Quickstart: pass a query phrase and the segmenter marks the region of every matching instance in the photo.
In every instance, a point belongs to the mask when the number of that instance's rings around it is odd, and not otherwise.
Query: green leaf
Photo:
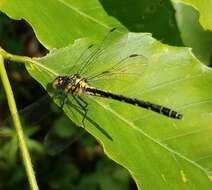
[[[155,0],[150,1],[124,0],[89,0],[85,1],[65,0],[45,0],[45,6],[42,6],[44,1],[37,1],[35,2],[31,0],[19,1],[18,0],[12,1],[1,1],[0,3],[0,10],[2,11],[14,19],[25,19],[31,25],[35,32],[37,37],[44,46],[49,49],[63,47],[71,43],[76,39],[87,36],[92,36],[95,38],[99,38],[108,28],[119,27],[124,27],[133,32],[148,32],[153,34],[153,36],[159,40],[172,45],[182,45],[182,43],[175,19],[175,12],[170,1],[166,0],[161,1]]]
[[[172,8],[172,3],[168,0],[158,1],[160,0],[150,0],[152,1],[144,0],[104,0],[100,0],[102,5],[108,14],[112,16],[121,22],[129,31],[134,32],[145,32],[152,33],[153,37],[165,43],[172,45],[183,45],[180,37],[180,33],[177,26],[175,16],[175,11],[173,7]]]
[[[200,0],[171,0],[175,3],[183,3],[191,6],[197,10],[200,14],[200,19],[199,17],[200,23],[206,31],[208,28],[208,30],[212,30],[212,1],[210,0],[198,1]]]
[[[89,36],[93,36],[93,38],[98,38],[104,34],[109,28],[114,27],[121,27],[120,23],[111,17],[108,16],[102,7],[98,0],[81,1],[71,0],[46,0],[45,3],[41,0],[35,0],[37,1],[29,0],[16,0],[10,1],[0,0],[0,10],[2,11],[14,19],[25,19],[32,27],[36,35],[42,44],[48,49],[64,47],[71,43],[76,39],[82,37]]]
[[[87,66],[86,73],[81,77],[87,77],[108,69],[113,65],[132,54],[139,54],[139,56],[125,60],[119,68],[123,71],[122,76],[119,71],[115,72],[114,77],[91,81],[90,84],[101,89],[107,90],[130,97],[134,97],[166,106],[178,111],[184,115],[182,120],[171,119],[162,115],[137,107],[105,98],[89,96],[82,96],[89,105],[87,117],[84,128],[102,143],[105,153],[112,159],[124,167],[128,169],[140,189],[187,189],[211,189],[211,158],[212,153],[211,146],[212,138],[211,127],[212,117],[211,113],[212,105],[211,97],[212,79],[212,71],[197,60],[188,48],[172,47],[161,43],[152,38],[149,34],[142,34],[114,32],[107,38],[102,46],[103,50],[96,59]],[[35,59],[35,63],[27,66],[28,70],[32,76],[46,88],[58,75],[70,75],[76,73],[85,61],[86,57],[95,50],[96,46],[88,50],[86,50],[93,41],[88,39],[76,40],[73,45],[53,51],[45,57],[39,59]],[[79,113],[79,109],[71,106],[73,100],[70,96],[64,107],[64,111],[73,121],[82,126],[82,120],[83,116]]]
[[[212,32],[210,31],[205,31],[199,23],[199,19],[198,12],[190,6],[184,4],[178,3],[176,4],[175,5],[177,22],[179,27],[179,29],[181,32],[181,36],[183,41],[186,46],[192,47],[192,50],[197,57],[204,63],[206,64],[210,64],[212,53]]]

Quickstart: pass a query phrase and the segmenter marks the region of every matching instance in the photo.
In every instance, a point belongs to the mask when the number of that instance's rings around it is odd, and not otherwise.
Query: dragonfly
[[[112,34],[116,32],[116,28],[112,28],[105,36],[102,41],[95,50],[92,51],[92,49],[95,45],[93,44],[89,45],[80,55],[76,62],[83,62],[77,70],[76,70],[75,65],[71,67],[69,73],[71,73],[71,70],[75,70],[72,75],[60,75],[56,77],[53,81],[48,84],[49,91],[53,91],[53,95],[51,100],[58,99],[60,100],[59,106],[62,110],[71,96],[73,102],[75,103],[70,103],[74,110],[78,112],[82,115],[82,121],[80,122],[85,129],[85,121],[88,120],[100,130],[109,138],[111,137],[96,123],[92,119],[88,117],[89,104],[84,98],[85,96],[98,97],[106,99],[110,99],[117,102],[123,103],[153,112],[157,113],[168,118],[181,120],[184,116],[171,108],[148,101],[143,100],[123,94],[114,93],[114,92],[98,88],[97,86],[92,85],[92,81],[99,80],[109,80],[114,77],[116,81],[120,79],[116,76],[135,74],[128,72],[128,65],[124,63],[131,61],[137,58],[147,59],[142,55],[137,53],[133,53],[126,56],[122,58],[115,63],[109,68],[100,72],[87,76],[86,75],[89,65],[95,62],[104,52],[107,47],[103,47]],[[54,145],[58,143],[56,150],[51,154],[56,154],[60,152],[74,141],[70,142],[66,141],[64,142],[60,142],[54,143]],[[47,145],[52,144],[51,141],[55,141],[51,137],[51,133],[47,133]],[[49,98],[42,98],[42,102],[41,100],[40,103],[49,101]],[[81,131],[76,139],[80,137],[84,134],[85,130]],[[28,112],[33,106],[33,105],[26,109]],[[87,51],[92,52],[87,55]],[[38,102],[35,106],[39,106]]]
[[[182,119],[183,115],[172,109],[149,101],[146,101],[132,97],[127,96],[122,94],[118,94],[95,87],[97,86],[93,86],[88,82],[99,77],[102,77],[106,75],[110,75],[114,73],[114,70],[120,69],[120,67],[124,65],[123,63],[130,59],[133,59],[143,55],[135,54],[131,54],[125,57],[116,63],[111,69],[100,72],[93,76],[88,77],[84,77],[84,76],[80,74],[84,72],[83,71],[87,66],[91,62],[95,59],[101,51],[101,46],[92,54],[90,56],[87,61],[84,61],[82,65],[77,72],[71,75],[57,76],[53,81],[51,85],[54,90],[59,94],[64,93],[63,99],[61,105],[63,107],[67,99],[68,95],[71,95],[78,106],[83,110],[84,114],[82,121],[83,126],[86,118],[87,114],[88,103],[82,98],[84,95],[88,96],[92,96],[105,98],[110,99],[142,108],[155,112],[170,118],[177,119]],[[103,41],[104,42],[110,34],[116,31],[116,28],[112,28],[106,36]],[[91,44],[88,48],[89,49],[93,47]],[[126,69],[121,68],[123,72]]]

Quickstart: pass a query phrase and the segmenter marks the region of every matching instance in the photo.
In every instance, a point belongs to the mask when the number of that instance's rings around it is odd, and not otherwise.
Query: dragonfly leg
[[[60,104],[59,102],[60,106],[60,107],[62,110],[68,98],[68,93],[58,92],[54,94],[51,98],[52,100],[56,99],[60,99]]]
[[[77,98],[82,102],[83,102],[85,107],[89,106],[88,105],[88,103],[83,99],[79,96]]]
[[[66,102],[68,97],[68,93],[66,93],[65,96],[62,97],[60,103],[60,107],[62,110]]]
[[[83,126],[85,129],[85,123],[84,123],[86,118],[88,109],[87,110],[88,104],[88,103],[80,97],[78,95],[77,97],[75,96],[73,97],[74,99],[84,112],[83,118],[82,121]]]

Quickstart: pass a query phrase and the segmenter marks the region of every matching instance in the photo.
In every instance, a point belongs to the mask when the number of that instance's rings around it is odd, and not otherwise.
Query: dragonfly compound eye
[[[63,88],[64,84],[63,86],[64,81],[63,78],[59,77],[57,77],[52,83],[52,87],[55,89],[59,89]]]
[[[59,81],[57,77],[52,83],[52,87],[55,89],[59,88],[58,87],[58,81]]]

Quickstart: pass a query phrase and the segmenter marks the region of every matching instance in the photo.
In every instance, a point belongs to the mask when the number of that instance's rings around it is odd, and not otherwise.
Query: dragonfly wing
[[[30,124],[31,126],[36,124],[38,123],[47,116],[50,112],[49,105],[50,107],[50,101],[51,101],[48,95],[45,95],[40,98],[40,99],[33,103],[28,106],[25,107],[25,108],[18,111],[19,116],[24,124],[26,125]],[[12,116],[10,116],[4,121],[2,126],[0,127],[10,127],[12,124]]]
[[[76,127],[72,121],[71,123],[69,119],[67,122],[69,126],[68,125],[69,130],[68,134],[66,129],[66,132],[65,130],[66,136],[61,136],[61,132],[55,131],[55,127],[54,126],[50,128],[50,129],[45,136],[44,141],[44,146],[46,146],[47,152],[52,155],[53,155],[57,154],[61,152],[82,136],[85,131],[81,131],[82,128]],[[22,124],[24,127],[39,126],[40,122],[44,120],[46,118],[51,114],[51,110],[50,106],[52,99],[46,94],[38,100],[18,112],[20,119],[21,117]],[[10,116],[4,121],[2,126],[0,128],[0,138],[3,140],[8,137],[12,137],[14,135],[14,131],[12,127],[11,126],[13,125],[12,121],[12,117]],[[60,129],[61,128],[65,129],[64,128],[64,123],[61,123]]]
[[[73,125],[68,126],[73,129],[75,130],[68,131],[70,132],[64,136],[59,134],[56,131],[55,133],[55,129],[51,129],[45,137],[44,142],[44,144],[47,150],[48,154],[53,156],[58,154],[65,150],[67,148],[82,137],[85,133],[86,131],[79,127],[76,127],[74,123],[72,123]]]
[[[76,124],[66,117],[64,116],[65,117],[60,117],[54,124],[45,137],[44,142],[44,144],[47,149],[48,154],[53,155],[59,154],[61,152],[75,142],[80,139],[81,136],[86,132],[82,127],[78,127]],[[76,121],[77,119],[77,124],[82,126],[82,120],[84,113],[84,112],[78,104],[74,101],[74,97],[70,95],[69,97],[68,95],[68,101],[66,101],[66,105],[70,111],[70,112],[72,116]],[[81,117],[77,118],[76,114],[74,113],[77,111],[81,113]]]

